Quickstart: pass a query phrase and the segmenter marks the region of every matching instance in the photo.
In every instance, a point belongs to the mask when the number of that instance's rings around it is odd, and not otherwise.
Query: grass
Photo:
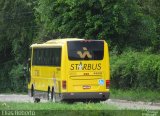
[[[111,94],[110,98],[115,99],[121,99],[128,100],[137,101],[152,102],[160,102],[160,92],[156,91],[146,90],[137,90],[139,89],[135,90],[121,90],[111,89]]]
[[[54,103],[50,102],[44,103],[18,103],[10,102],[2,103],[1,101],[0,106],[0,110],[115,110],[119,109],[115,106],[102,103],[76,103],[72,104],[62,103]]]
[[[118,110],[118,108],[112,105],[101,103],[76,103],[72,104],[62,103],[54,103],[50,102],[44,103],[19,103],[9,102],[3,103],[5,102],[0,102],[0,110],[2,115],[20,115],[24,114],[26,115],[45,116],[51,115],[58,116],[142,116],[142,113],[145,111],[137,110]]]

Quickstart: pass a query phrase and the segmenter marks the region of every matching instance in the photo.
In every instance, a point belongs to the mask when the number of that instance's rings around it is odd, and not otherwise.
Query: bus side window
[[[53,67],[54,63],[54,53],[53,49],[50,49],[49,53],[50,59],[50,65],[52,65]]]
[[[57,66],[61,66],[61,48],[57,48],[56,50],[55,48],[54,55],[54,61],[55,59],[54,65]]]
[[[44,57],[46,61],[45,60],[46,64],[46,65],[50,65],[51,60],[50,62],[51,59],[50,54],[50,49],[49,48],[45,50],[45,54]]]
[[[32,65],[36,65],[49,66],[60,66],[61,64],[61,48],[34,48],[33,53],[33,60]]]

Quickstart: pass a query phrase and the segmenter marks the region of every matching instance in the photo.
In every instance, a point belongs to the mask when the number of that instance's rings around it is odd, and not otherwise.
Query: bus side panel
[[[62,51],[61,64],[61,75],[59,81],[60,81],[59,85],[60,83],[61,85],[60,93],[63,93],[68,92],[68,87],[64,88],[66,89],[63,88],[62,83],[64,81],[66,81],[67,86],[68,86],[68,82],[67,73],[66,73],[68,69],[66,68],[68,67],[67,62],[67,48],[66,43],[63,47],[62,45]]]
[[[36,66],[32,65],[33,56],[33,52],[34,52],[32,48],[31,64],[31,69],[30,74],[31,72],[31,80],[29,84],[28,85],[29,92],[32,88],[33,85],[35,93],[42,94],[48,94],[48,89],[51,93],[52,90],[52,86],[53,87],[55,86],[54,83],[54,79],[59,80],[60,80],[61,74],[61,67],[59,66]],[[59,85],[60,82],[61,81],[56,81],[59,83],[55,84],[59,86],[57,86],[58,87],[58,91],[56,92],[60,92],[60,85],[59,87],[60,83]]]

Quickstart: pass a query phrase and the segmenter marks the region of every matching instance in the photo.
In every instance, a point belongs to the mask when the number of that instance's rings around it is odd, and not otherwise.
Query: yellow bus
[[[87,40],[75,38],[68,38],[64,39],[60,39],[50,40],[44,43],[40,44],[35,44],[31,45],[30,76],[29,78],[28,89],[30,96],[37,98],[42,98],[42,97],[46,98],[50,100],[59,101],[65,100],[84,101],[103,101],[109,99],[110,76],[110,72],[108,47],[107,43],[103,40]]]

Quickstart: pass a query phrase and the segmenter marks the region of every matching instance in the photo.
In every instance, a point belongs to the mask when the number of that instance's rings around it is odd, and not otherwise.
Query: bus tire
[[[34,95],[34,86],[32,84],[31,91],[31,97],[35,96]]]
[[[52,87],[51,95],[51,99],[54,103],[56,101],[55,96],[54,87]]]
[[[50,100],[51,96],[50,98],[50,87],[48,87],[47,99],[48,100]]]

